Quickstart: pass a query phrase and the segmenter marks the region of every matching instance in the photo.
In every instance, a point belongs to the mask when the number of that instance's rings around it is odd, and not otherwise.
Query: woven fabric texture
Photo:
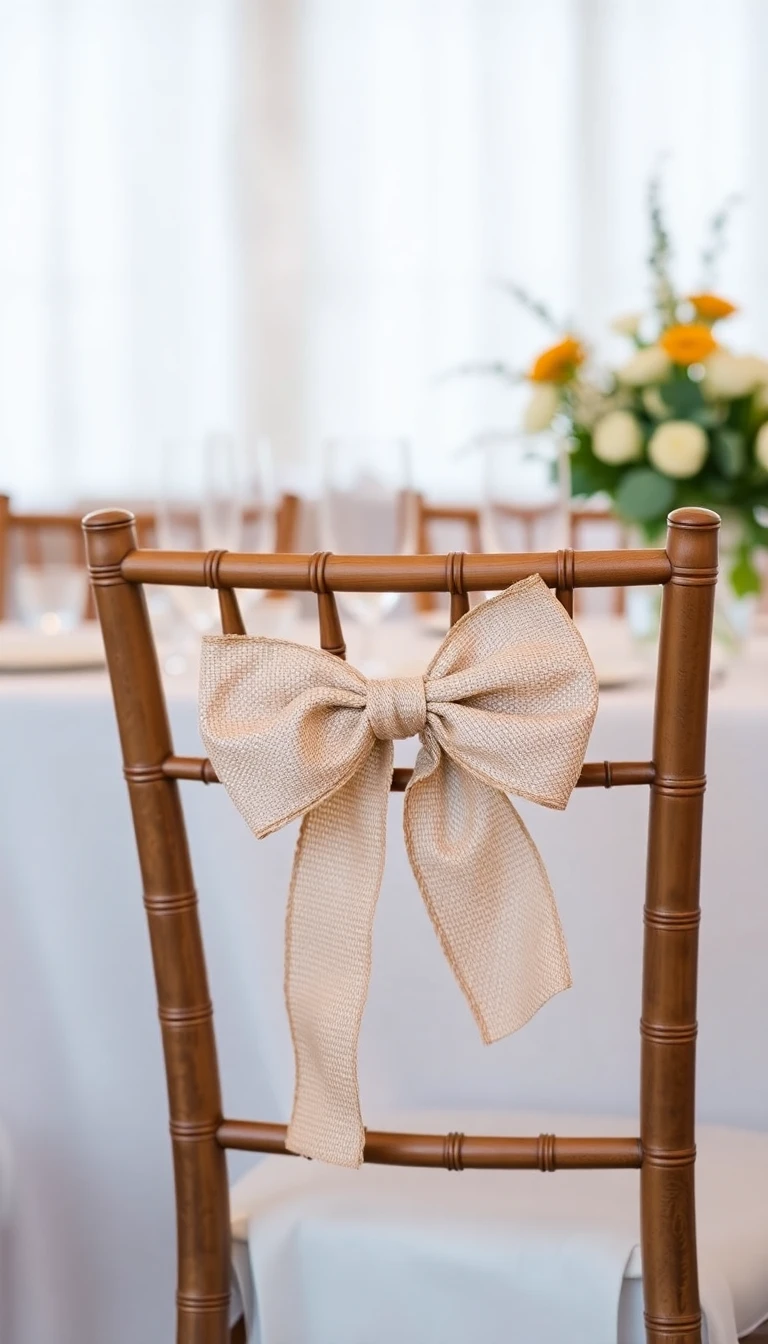
[[[393,740],[419,734],[422,744],[404,802],[404,831],[410,862],[442,948],[487,1043],[520,1029],[548,998],[571,985],[567,952],[552,890],[540,854],[507,794],[562,810],[580,773],[597,706],[597,678],[574,622],[536,574],[473,609],[451,629],[423,676],[368,681],[355,669],[324,651],[273,639],[243,636],[207,637],[203,642],[200,691],[200,732],[218,776],[255,835],[264,836],[300,815],[303,819],[294,861],[287,913],[285,987],[297,1069],[294,1105],[287,1140],[291,1152],[351,1167],[363,1160],[364,1135],[357,1085],[357,1045],[370,975],[373,922],[385,857],[387,805],[393,766]]]

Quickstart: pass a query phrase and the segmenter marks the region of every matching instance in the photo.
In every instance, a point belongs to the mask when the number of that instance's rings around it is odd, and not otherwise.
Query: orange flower
[[[728,301],[714,294],[705,292],[697,294],[690,295],[688,299],[698,316],[706,321],[714,322],[727,317],[737,311],[736,306]]]
[[[674,363],[686,366],[700,362],[716,350],[717,344],[709,327],[703,323],[691,323],[672,326],[663,333],[659,343],[669,357]]]
[[[542,352],[535,361],[528,376],[531,381],[538,382],[564,383],[570,379],[576,368],[585,360],[585,352],[579,341],[572,337],[566,339]]]

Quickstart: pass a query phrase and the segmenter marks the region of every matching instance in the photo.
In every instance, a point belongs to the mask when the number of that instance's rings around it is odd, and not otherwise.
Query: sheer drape
[[[306,443],[314,449],[322,434],[346,425],[407,430],[417,441],[421,477],[434,489],[460,486],[450,452],[471,433],[516,422],[520,394],[485,382],[434,383],[434,373],[465,360],[500,357],[520,369],[549,337],[547,329],[492,285],[495,278],[512,277],[605,347],[607,322],[618,310],[639,308],[646,299],[646,184],[662,158],[670,218],[684,282],[695,285],[706,220],[730,191],[744,192],[720,278],[725,290],[745,306],[733,340],[759,339],[768,350],[768,268],[761,241],[768,223],[768,191],[763,180],[768,134],[764,70],[768,14],[759,0],[468,0],[307,0],[304,56],[310,227],[307,338]],[[478,476],[477,462],[467,461],[462,484],[471,489]]]
[[[731,334],[768,350],[768,187],[763,170],[768,144],[765,67],[768,10],[760,0],[265,0],[0,0],[0,481],[29,498],[153,490],[160,442],[215,427],[271,434],[287,477],[309,485],[322,435],[346,431],[407,432],[416,442],[420,475],[438,493],[458,493],[478,483],[475,460],[457,469],[450,454],[472,433],[515,423],[520,393],[483,380],[437,381],[435,375],[461,361],[494,357],[523,368],[549,333],[492,283],[512,276],[594,340],[615,311],[640,306],[645,299],[645,184],[665,151],[667,195],[682,278],[694,285],[706,218],[729,191],[744,193],[720,276],[722,288],[745,307]]]
[[[233,0],[0,0],[0,486],[21,497],[53,500],[126,488],[137,494],[154,488],[158,447],[164,436],[197,433],[201,424],[231,422],[235,412],[236,367],[233,256]]]

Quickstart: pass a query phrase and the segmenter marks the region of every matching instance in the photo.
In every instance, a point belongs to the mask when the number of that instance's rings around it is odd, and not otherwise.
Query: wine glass
[[[202,545],[206,549],[238,550],[242,547],[244,514],[246,504],[245,477],[242,459],[231,436],[220,432],[207,434],[203,441],[201,461],[200,528]]]
[[[270,440],[263,435],[244,444],[241,459],[242,483],[242,522],[241,545],[243,550],[258,554],[272,554],[276,548],[277,526],[277,497],[274,462]],[[279,628],[289,614],[287,603],[268,604],[268,609],[260,606],[267,590],[258,588],[242,590],[239,596],[241,608],[249,626],[259,608],[261,612],[260,627]]]
[[[483,499],[481,514],[481,530],[484,550],[491,552],[518,552],[555,550],[568,544],[568,520],[564,505],[564,462],[558,441],[541,436],[511,434],[495,436],[484,444]]]
[[[242,544],[244,507],[242,466],[231,435],[211,433],[195,443],[172,441],[163,446],[161,457],[162,488],[156,511],[157,543],[164,549],[238,550]],[[206,588],[190,588],[174,585],[169,588],[170,602],[183,623],[183,632],[177,631],[176,648],[166,661],[166,670],[173,673],[184,672],[187,666],[186,648],[190,637],[208,633],[219,627],[216,594]]]
[[[14,576],[15,604],[23,624],[50,635],[74,629],[83,619],[88,591],[88,578],[84,566],[56,560],[47,559],[35,564],[24,563],[17,566]]]
[[[322,487],[319,512],[322,549],[340,553],[363,555],[409,554],[415,549],[415,499],[411,486],[411,456],[408,442],[401,438],[340,437],[327,439],[322,446]],[[400,594],[389,592],[359,593],[338,592],[337,600],[360,626],[362,668],[370,674],[378,672],[381,665],[375,654],[375,637],[378,624],[396,607]]]

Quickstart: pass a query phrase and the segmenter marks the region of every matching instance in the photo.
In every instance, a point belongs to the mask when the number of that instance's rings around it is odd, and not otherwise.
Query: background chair
[[[438,553],[462,548],[478,554],[484,550],[479,508],[471,506],[429,504],[420,494],[417,498],[417,551],[421,554]],[[551,505],[513,506],[498,506],[503,512],[513,531],[514,541],[522,551],[533,552],[537,549],[537,532],[541,524],[555,515],[556,511]],[[416,610],[427,613],[437,607],[437,595],[432,592],[419,592],[414,599]]]
[[[14,573],[20,564],[39,571],[47,562],[86,568],[81,512],[39,513],[13,512],[9,496],[0,495],[0,620],[9,618],[13,611],[12,590]],[[295,494],[284,494],[281,498],[275,515],[275,552],[288,553],[295,549],[301,502]],[[155,509],[143,506],[134,515],[138,541],[143,546],[157,545],[157,523]],[[81,619],[95,619],[95,606],[89,584],[83,602]],[[191,537],[199,539],[198,514],[195,508],[186,509]],[[248,545],[248,529],[259,519],[259,509],[244,510],[245,541]],[[279,598],[285,594],[274,592],[270,597]]]
[[[570,512],[570,544],[577,550],[594,548],[598,541],[611,547],[625,548],[629,541],[627,528],[611,509],[572,505]],[[615,587],[611,593],[611,610],[614,615],[624,616],[626,608],[626,595],[624,587]]]
[[[13,576],[18,567],[23,566],[32,571],[41,571],[46,564],[58,564],[85,569],[85,560],[80,517],[78,513],[35,513],[13,512],[9,496],[0,496],[0,619],[7,619],[13,611]],[[81,619],[91,619],[96,615],[89,586],[84,592]]]
[[[418,510],[417,551],[422,554],[449,549],[458,542],[471,551],[483,551],[479,508],[469,506],[433,505],[418,496]],[[596,549],[599,542],[603,548],[625,548],[628,544],[627,528],[609,508],[572,505],[570,511],[570,544],[575,550]],[[533,552],[538,549],[537,532],[557,514],[557,507],[548,504],[535,506],[506,506],[503,512],[514,530],[511,538],[523,551]],[[624,587],[617,587],[610,592],[610,609],[613,615],[623,616],[626,608]],[[416,610],[423,612],[433,611],[438,603],[434,593],[418,593],[415,598]]]

